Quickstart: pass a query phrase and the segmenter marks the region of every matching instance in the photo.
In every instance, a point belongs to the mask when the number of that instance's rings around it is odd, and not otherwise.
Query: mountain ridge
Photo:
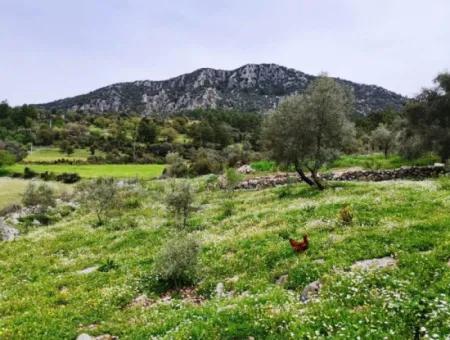
[[[112,84],[81,95],[57,100],[47,103],[35,105],[46,109],[67,110],[94,113],[117,112],[136,112],[144,115],[157,114],[169,114],[198,109],[214,109],[218,108],[254,111],[267,111],[276,107],[283,97],[296,93],[301,93],[315,77],[307,73],[275,64],[247,64],[232,70],[225,70],[210,68],[202,68],[174,77],[164,80],[139,80],[131,82],[124,82]],[[390,107],[398,109],[406,102],[407,98],[376,85],[361,84],[339,78],[333,78],[340,83],[350,88],[354,92],[356,112],[365,115],[372,111],[378,111]]]

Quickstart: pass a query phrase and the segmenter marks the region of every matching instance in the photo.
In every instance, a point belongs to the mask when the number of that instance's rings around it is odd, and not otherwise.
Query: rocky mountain
[[[240,110],[251,110],[266,111],[275,107],[284,96],[303,91],[315,77],[306,73],[274,64],[248,64],[234,70],[220,70],[208,68],[204,68],[163,81],[152,81],[148,80],[113,84],[96,90],[86,94],[38,105],[47,109],[57,109],[96,113],[111,112],[136,112],[144,114],[166,114],[202,108],[230,108]],[[337,78],[336,80],[348,87],[353,91],[356,101],[356,110],[362,114],[389,107],[398,108],[404,104],[407,98],[378,86],[360,84]]]

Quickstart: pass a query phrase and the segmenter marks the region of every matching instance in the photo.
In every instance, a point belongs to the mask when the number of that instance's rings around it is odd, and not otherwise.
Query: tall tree
[[[346,136],[353,133],[354,126],[349,122],[348,117],[352,113],[353,103],[352,96],[347,90],[330,78],[325,76],[321,76],[309,85],[304,94],[292,96],[283,101],[273,113],[266,119],[264,133],[265,141],[274,159],[283,164],[293,165],[301,178],[309,185],[317,186],[321,191],[324,187],[317,174],[318,170],[323,164],[336,158],[344,143]],[[309,170],[311,174],[311,180],[304,172]]]
[[[450,158],[450,73],[441,73],[435,79],[436,87],[431,89],[426,89],[410,103],[405,109],[406,129],[403,134],[405,137],[404,143],[409,143],[409,140],[414,141],[416,147],[423,151],[435,151],[441,158],[443,162]]]

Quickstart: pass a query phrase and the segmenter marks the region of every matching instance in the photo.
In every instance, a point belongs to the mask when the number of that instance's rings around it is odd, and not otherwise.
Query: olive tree
[[[264,136],[268,149],[275,160],[284,165],[293,166],[304,182],[321,190],[325,188],[317,175],[319,169],[323,164],[336,158],[346,142],[354,132],[354,128],[348,119],[353,107],[353,97],[347,90],[331,78],[324,76],[320,76],[310,84],[304,93],[288,97],[268,116],[265,122]],[[304,171],[310,171],[311,179],[306,175]]]
[[[377,128],[372,131],[371,136],[372,143],[378,148],[382,150],[384,154],[385,158],[387,158],[387,156],[395,141],[395,137],[392,131],[391,131],[382,123],[380,124],[379,124]]]

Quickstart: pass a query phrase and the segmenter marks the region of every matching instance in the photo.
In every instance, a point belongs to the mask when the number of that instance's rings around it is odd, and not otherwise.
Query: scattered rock
[[[244,174],[249,174],[255,172],[255,170],[249,165],[243,165],[237,169],[238,172]]]
[[[86,268],[77,272],[77,273],[82,275],[87,274],[94,272],[98,270],[99,266],[92,266],[87,268]]]
[[[355,262],[351,267],[352,270],[373,270],[394,267],[397,265],[397,260],[391,257],[382,257],[384,258],[379,258],[363,260]]]
[[[323,259],[317,259],[313,261],[313,263],[320,264],[324,264],[325,262],[325,260]]]
[[[12,241],[18,238],[20,233],[19,232],[18,230],[12,227],[11,227],[4,222],[3,219],[0,219],[0,240],[3,241]]]
[[[35,226],[40,226],[41,224],[38,220],[34,219],[33,218],[32,225]]]
[[[215,292],[217,297],[221,298],[225,296],[225,292],[224,285],[222,282],[220,282],[216,285]]]
[[[117,340],[120,339],[116,336],[113,336],[109,334],[106,334],[98,336],[92,336],[88,334],[84,333],[80,334],[76,339],[77,340]]]
[[[320,287],[321,289],[321,284],[319,280],[316,280],[307,285],[303,290],[300,297],[300,300],[305,303],[310,299],[319,295]]]
[[[281,276],[276,280],[276,284],[279,285],[283,286],[283,285],[287,283],[288,279],[288,274],[286,274]]]
[[[343,181],[379,181],[405,179],[422,180],[426,178],[436,177],[449,171],[439,163],[438,163],[433,166],[425,166],[421,167],[417,166],[386,170],[353,170],[349,171],[323,174],[321,177],[326,180]],[[296,174],[282,173],[278,173],[274,175],[258,177],[242,181],[242,182],[237,185],[236,189],[261,189],[296,182],[300,182],[301,180]],[[334,188],[337,191],[342,190],[339,188]],[[220,186],[223,188],[225,187],[222,183]]]
[[[150,299],[144,294],[142,295],[140,295],[134,299],[133,300],[130,305],[132,307],[137,307],[146,308],[152,306],[155,302],[151,299]]]

